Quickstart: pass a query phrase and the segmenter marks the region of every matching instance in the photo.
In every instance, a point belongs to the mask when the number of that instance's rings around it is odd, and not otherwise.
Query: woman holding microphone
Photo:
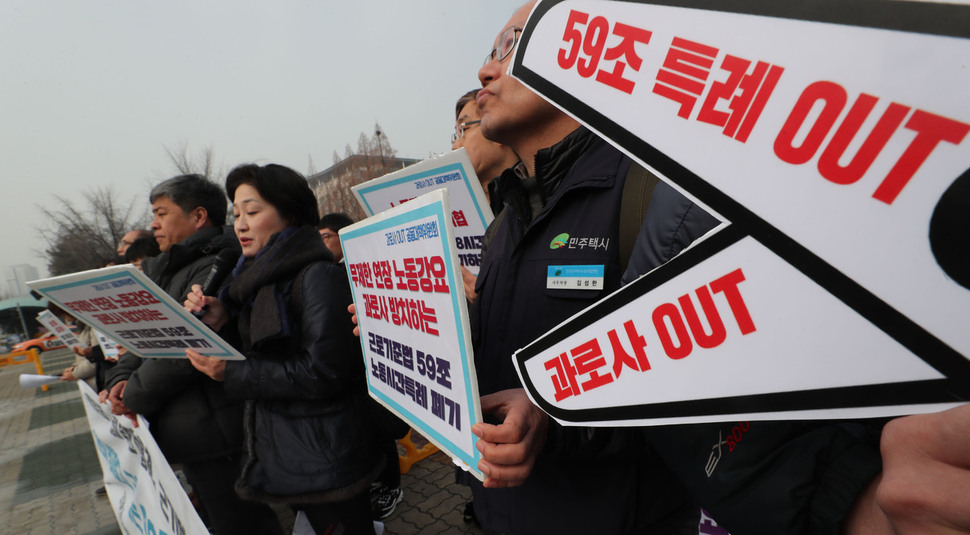
[[[342,525],[346,533],[373,533],[368,489],[384,464],[378,452],[366,388],[361,350],[345,308],[352,299],[346,274],[333,260],[314,226],[319,219],[316,199],[303,177],[285,166],[248,164],[237,167],[227,175],[226,189],[235,219],[234,228],[244,253],[219,297],[203,296],[197,284],[188,296],[184,307],[191,312],[206,311],[201,320],[241,350],[247,360],[229,361],[206,357],[193,350],[185,350],[196,369],[225,384],[226,395],[247,400],[244,423],[246,457],[236,489],[243,498],[288,503],[295,510],[304,512],[316,533],[328,533]]]

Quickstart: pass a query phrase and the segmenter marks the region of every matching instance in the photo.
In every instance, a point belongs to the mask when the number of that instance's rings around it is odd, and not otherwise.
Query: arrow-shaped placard
[[[530,18],[516,52],[512,74],[729,222],[694,248],[560,326],[516,354],[516,365],[533,400],[560,421],[586,424],[663,423],[743,418],[850,417],[931,411],[970,400],[970,92],[970,9],[967,5],[869,1],[737,2],[670,1],[646,2],[541,1]]]

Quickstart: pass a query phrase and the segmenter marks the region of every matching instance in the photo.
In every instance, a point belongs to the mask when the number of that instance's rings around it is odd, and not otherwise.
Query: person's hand
[[[360,332],[357,318],[356,309],[354,304],[350,304],[347,309],[352,316],[352,321],[355,326],[353,330],[354,335],[358,337],[360,336]]]
[[[60,378],[61,381],[75,381],[78,379],[73,375],[74,368],[73,366],[64,370],[61,375]]]
[[[185,352],[191,363],[197,370],[217,381],[223,381],[225,376],[226,360],[205,356],[191,349],[186,349]]]
[[[123,391],[128,381],[120,381],[112,387],[108,393],[107,398],[111,405],[111,414],[126,416],[132,423],[134,427],[139,427],[137,416],[123,403]],[[101,393],[98,398],[101,399]]]
[[[108,402],[109,391],[106,389],[99,391],[98,395],[98,399],[99,403],[104,404]]]
[[[900,535],[933,533],[938,534],[970,534],[970,425],[970,404],[942,412],[910,416],[891,420],[883,429],[880,443],[883,462],[883,471],[857,500],[844,525],[844,533],[851,535],[885,534]]]
[[[477,280],[477,276],[473,274],[464,266],[460,266],[466,300],[471,304],[475,303],[477,299],[477,295],[474,288]]]
[[[91,357],[93,354],[93,347],[82,347],[76,346],[72,348],[74,353],[82,357],[87,358]]]
[[[187,296],[183,306],[189,312],[194,314],[203,311],[206,313],[201,317],[201,321],[216,331],[221,330],[229,318],[228,312],[222,303],[215,297],[203,295],[201,285],[194,284]]]
[[[883,460],[883,474],[875,493],[876,502],[885,513],[897,533],[970,533],[970,404],[941,412],[911,416],[890,421],[883,430],[880,443]]]
[[[488,488],[501,488],[522,485],[531,472],[537,456],[545,445],[548,429],[548,416],[531,402],[523,389],[510,389],[481,397],[481,405],[483,413],[496,415],[503,420],[499,425],[480,423],[473,425],[472,431],[479,439],[476,446],[483,456],[477,467],[486,475],[484,486]]]

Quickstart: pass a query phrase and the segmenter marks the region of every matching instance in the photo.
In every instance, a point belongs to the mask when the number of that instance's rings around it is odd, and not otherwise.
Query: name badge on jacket
[[[602,290],[604,286],[605,265],[548,265],[547,270],[547,289],[559,289]]]

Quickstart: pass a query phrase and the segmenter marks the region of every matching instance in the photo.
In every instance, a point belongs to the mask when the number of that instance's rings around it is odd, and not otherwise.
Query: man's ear
[[[209,224],[209,221],[207,211],[203,206],[199,206],[191,211],[190,217],[194,224],[196,230],[198,230]]]

